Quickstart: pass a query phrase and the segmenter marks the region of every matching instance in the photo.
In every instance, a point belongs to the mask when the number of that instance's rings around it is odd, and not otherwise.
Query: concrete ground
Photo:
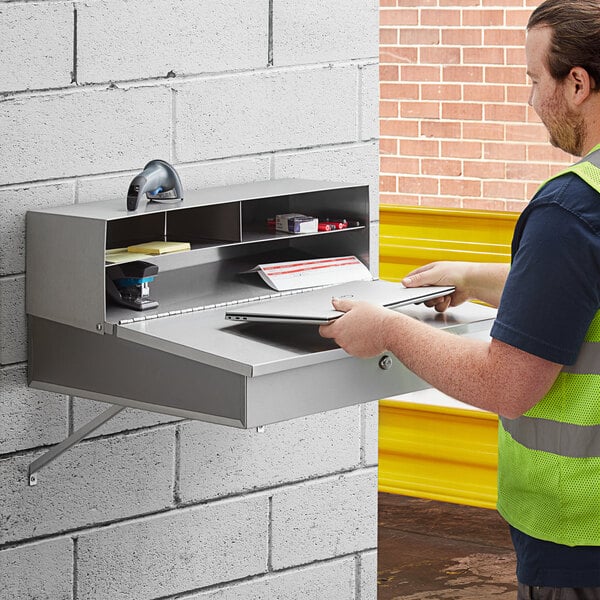
[[[516,600],[515,560],[507,525],[496,511],[389,494],[379,493],[378,587],[378,600]]]

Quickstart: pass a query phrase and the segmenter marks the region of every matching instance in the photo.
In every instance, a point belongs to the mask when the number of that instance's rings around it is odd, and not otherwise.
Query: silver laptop
[[[414,288],[405,288],[402,284],[380,280],[373,281],[356,281],[302,292],[240,305],[227,309],[225,316],[227,320],[260,322],[322,324],[340,317],[343,313],[332,308],[332,298],[347,298],[366,301],[389,308],[395,308],[424,301],[449,294],[455,290],[452,286],[442,286]]]

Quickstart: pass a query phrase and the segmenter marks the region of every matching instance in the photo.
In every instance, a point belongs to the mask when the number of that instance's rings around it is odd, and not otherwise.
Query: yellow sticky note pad
[[[146,253],[136,253],[128,252],[127,248],[120,248],[114,249],[106,250],[105,258],[105,262],[112,264],[116,264],[126,262],[131,262],[137,260],[146,260],[151,257]]]
[[[153,255],[158,255],[175,252],[187,251],[191,249],[190,242],[154,241],[130,246],[127,248],[128,252],[135,253],[143,253]]]

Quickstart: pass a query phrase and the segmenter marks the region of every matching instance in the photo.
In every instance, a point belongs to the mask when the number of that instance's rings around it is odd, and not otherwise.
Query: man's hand
[[[466,286],[467,274],[469,267],[469,263],[455,262],[434,262],[414,270],[405,277],[401,282],[407,287],[436,286],[451,285],[455,287],[455,292],[449,295],[436,298],[425,302],[426,306],[435,308],[436,311],[443,312],[450,306],[457,306],[471,299],[471,295]]]
[[[455,287],[455,292],[449,295],[424,302],[426,306],[433,307],[439,312],[443,312],[450,306],[457,306],[468,300],[477,299],[496,307],[498,306],[509,268],[508,264],[441,261],[428,264],[409,273],[401,282],[407,287],[436,286],[451,285]]]
[[[396,313],[390,310],[365,302],[346,299],[333,299],[332,303],[336,310],[344,312],[345,314],[326,325],[321,325],[318,331],[323,338],[331,338],[342,348],[351,355],[363,358],[372,357],[386,350],[385,329],[385,321]]]

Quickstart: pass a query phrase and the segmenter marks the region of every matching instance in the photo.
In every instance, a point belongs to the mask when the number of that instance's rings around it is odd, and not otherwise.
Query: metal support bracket
[[[28,483],[31,487],[37,485],[37,472],[60,456],[60,455],[115,416],[126,407],[113,405],[107,409],[85,425],[78,429],[65,439],[30,464],[28,470]]]

